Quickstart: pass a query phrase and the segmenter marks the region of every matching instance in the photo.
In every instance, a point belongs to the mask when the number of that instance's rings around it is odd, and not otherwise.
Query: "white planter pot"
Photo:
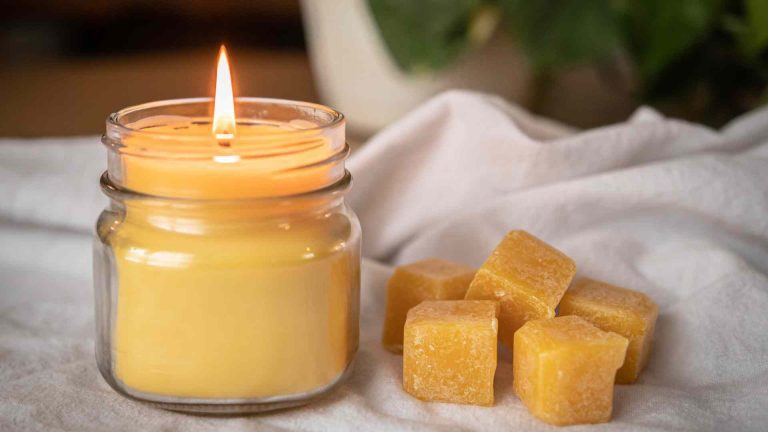
[[[426,99],[446,89],[455,88],[472,89],[497,94],[515,102],[526,99],[531,76],[522,54],[506,34],[498,34],[481,48],[470,50],[451,67],[432,74],[415,76],[403,73],[392,59],[382,39],[365,0],[302,0],[302,8],[313,70],[320,94],[324,102],[346,114],[351,132],[363,135],[371,134],[397,119]]]

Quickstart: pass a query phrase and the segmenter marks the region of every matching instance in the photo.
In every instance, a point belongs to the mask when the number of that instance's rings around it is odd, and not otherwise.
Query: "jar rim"
[[[211,193],[212,197],[203,199],[238,199],[241,193],[251,196],[285,196],[322,188],[343,178],[343,163],[351,151],[345,140],[344,116],[334,109],[314,103],[265,98],[242,97],[235,100],[238,127],[234,134],[222,137],[213,133],[212,122],[213,98],[196,98],[156,101],[123,109],[109,116],[102,142],[108,149],[109,173],[111,180],[121,187],[156,196],[186,195],[189,199],[199,195],[207,195],[214,184],[220,192]],[[186,189],[177,190],[180,182],[186,183],[185,174],[199,169],[201,176]],[[286,175],[295,179],[288,190],[272,185]],[[238,186],[256,180],[252,188]],[[140,184],[126,180],[145,179]],[[139,176],[128,174],[143,173]]]
[[[210,142],[212,136],[206,135],[193,135],[160,133],[132,127],[128,124],[124,123],[123,119],[130,115],[153,109],[198,104],[206,104],[213,108],[213,97],[196,97],[190,98],[169,99],[149,102],[124,108],[110,114],[106,120],[107,134],[113,131],[119,133],[132,134],[159,139]],[[346,119],[342,113],[330,107],[316,103],[275,98],[251,97],[235,97],[235,105],[258,104],[265,106],[288,107],[300,108],[312,112],[317,115],[313,119],[321,118],[316,114],[324,114],[325,121],[312,127],[304,127],[300,129],[281,131],[280,135],[300,134],[309,131],[320,131],[330,129],[343,123]],[[239,138],[245,140],[260,140],[259,135]],[[236,119],[240,122],[246,122],[249,118],[245,117]]]

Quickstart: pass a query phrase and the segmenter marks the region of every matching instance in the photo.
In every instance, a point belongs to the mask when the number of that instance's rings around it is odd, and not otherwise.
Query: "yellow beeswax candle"
[[[94,253],[94,278],[96,291],[97,361],[102,375],[118,392],[173,410],[213,413],[255,412],[302,404],[332,389],[348,372],[358,346],[360,228],[356,217],[342,199],[352,180],[343,165],[349,150],[344,141],[344,117],[332,109],[315,104],[280,100],[234,97],[223,47],[218,67],[216,100],[206,98],[156,102],[128,108],[109,116],[104,142],[109,150],[109,167],[102,179],[102,190],[110,197],[110,205],[99,217]]]
[[[129,391],[188,398],[254,399],[308,393],[335,382],[348,367],[357,345],[357,299],[359,272],[354,220],[333,210],[333,199],[306,199],[296,202],[262,201],[270,196],[288,195],[325,186],[331,177],[327,166],[290,176],[263,159],[250,160],[235,152],[239,159],[196,158],[174,161],[148,158],[131,152],[136,148],[157,150],[166,143],[137,135],[124,140],[125,148],[121,162],[122,184],[132,191],[187,200],[184,206],[173,200],[126,199],[124,219],[110,237],[117,271],[118,290],[114,328],[114,375]],[[326,139],[315,132],[298,133],[290,145],[304,149],[299,160],[287,160],[283,163],[301,166],[333,155]],[[179,125],[168,119],[150,119],[146,123],[161,124],[143,129],[147,133],[171,135]],[[273,135],[277,144],[283,137],[270,126],[240,127],[240,137]],[[186,121],[186,136],[194,135],[197,125]],[[189,199],[222,201],[217,204],[197,204]],[[291,127],[282,124],[280,130],[290,131]],[[230,144],[237,150],[237,138]]]
[[[226,129],[222,134],[214,128],[218,118],[206,114],[212,101],[206,99],[160,102],[126,109],[110,117],[104,141],[110,151],[108,176],[102,178],[103,189],[113,201],[99,219],[96,258],[98,344],[97,356],[102,374],[118,391],[174,409],[209,412],[239,412],[294,405],[322,393],[341,380],[353,360],[358,341],[360,230],[356,217],[342,200],[350,181],[343,164],[348,150],[344,142],[343,116],[331,109],[307,103],[246,98],[235,102],[243,118],[224,122]]]

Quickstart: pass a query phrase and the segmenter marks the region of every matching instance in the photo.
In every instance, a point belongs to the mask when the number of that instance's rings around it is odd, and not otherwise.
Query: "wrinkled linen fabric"
[[[91,261],[92,226],[105,201],[97,186],[107,158],[96,137],[32,140],[0,139],[0,430],[41,431],[206,431],[513,430],[542,431],[555,429],[533,418],[512,392],[511,352],[502,348],[495,382],[496,404],[491,408],[422,402],[408,396],[401,388],[401,358],[380,347],[385,287],[393,265],[433,256],[480,265],[502,236],[510,229],[525,229],[559,248],[577,261],[578,273],[646,292],[660,305],[655,348],[648,367],[636,385],[617,386],[613,422],[599,426],[581,425],[568,430],[607,430],[764,431],[768,422],[768,108],[745,115],[718,131],[662,116],[649,109],[640,109],[627,122],[580,132],[531,115],[492,96],[456,91],[437,96],[377,135],[355,152],[347,165],[356,180],[348,198],[362,220],[364,239],[360,350],[352,377],[333,394],[306,407],[257,416],[213,418],[167,412],[125,399],[113,392],[99,375],[95,364]]]

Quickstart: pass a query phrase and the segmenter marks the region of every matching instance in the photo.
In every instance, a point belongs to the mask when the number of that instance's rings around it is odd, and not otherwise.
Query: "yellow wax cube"
[[[426,301],[408,311],[404,334],[403,371],[403,384],[405,391],[419,399],[429,401],[438,401],[489,406],[494,404],[493,384],[497,361],[498,302],[492,301],[478,301],[459,300],[455,301]]]
[[[620,384],[629,384],[634,382],[647,363],[651,349],[655,324],[658,314],[658,306],[644,294],[595,280],[584,278],[579,280],[566,292],[559,306],[559,315],[576,315],[584,318],[603,330],[615,332],[629,338],[629,346],[624,364],[617,373],[616,382]]]
[[[465,265],[441,259],[427,259],[397,268],[390,279],[388,285],[388,292],[382,342],[386,349],[395,352],[401,352],[403,348],[403,333],[407,312],[413,307],[426,300],[456,300],[463,299],[476,270]]]
[[[607,422],[611,416],[616,371],[623,363],[628,341],[624,336],[601,330],[582,318],[575,316],[567,316],[549,319],[529,321],[515,333],[513,357],[514,390],[533,415],[550,424],[564,425]]]
[[[478,299],[499,300],[501,307],[499,318],[499,336],[501,341],[512,347],[514,332],[529,320],[555,317],[555,309],[577,270],[574,261],[556,249],[539,239],[524,231],[511,231],[505,237],[478,271],[467,292],[466,299]]]

